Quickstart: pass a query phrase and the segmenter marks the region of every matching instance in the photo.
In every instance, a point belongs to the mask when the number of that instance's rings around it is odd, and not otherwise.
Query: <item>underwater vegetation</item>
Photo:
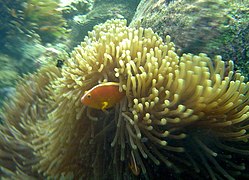
[[[186,53],[190,52],[196,54],[201,52],[209,54],[210,57],[214,57],[216,54],[220,54],[225,60],[232,60],[235,62],[235,66],[245,77],[249,78],[248,60],[249,58],[249,23],[248,25],[249,17],[249,1],[247,0],[242,1],[240,0],[191,0],[179,0],[171,1],[167,0],[155,1],[150,1],[142,0],[137,10],[132,22],[132,26],[135,26],[136,22],[141,20],[141,26],[144,27],[151,28],[162,37],[170,35],[172,39],[178,48],[181,48],[182,52]]]
[[[249,152],[248,148],[249,110],[249,83],[244,81],[244,76],[234,71],[232,61],[223,61],[220,55],[211,60],[206,54],[193,55],[189,53],[178,55],[175,45],[168,36],[163,40],[149,28],[136,28],[126,27],[126,20],[109,20],[103,24],[96,25],[82,43],[73,50],[70,58],[65,61],[62,68],[47,64],[41,67],[38,72],[24,77],[17,85],[16,93],[12,98],[5,102],[2,115],[4,121],[0,128],[0,163],[1,169],[0,173],[2,177],[29,178],[120,179],[152,178],[185,179],[186,175],[192,179],[231,179],[247,177]],[[99,85],[103,88],[105,83],[111,83],[119,87],[119,93],[123,92],[124,96],[113,103],[110,107],[103,110],[82,104],[81,99],[87,91]],[[98,92],[105,96],[104,89]]]

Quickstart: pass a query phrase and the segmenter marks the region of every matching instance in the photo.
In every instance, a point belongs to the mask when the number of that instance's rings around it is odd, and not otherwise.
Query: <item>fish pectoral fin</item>
[[[106,109],[109,103],[107,101],[104,101],[103,103],[102,101],[102,105],[101,109],[104,110]]]

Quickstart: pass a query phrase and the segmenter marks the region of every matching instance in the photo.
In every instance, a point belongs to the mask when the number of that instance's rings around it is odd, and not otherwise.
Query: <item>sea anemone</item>
[[[178,177],[185,178],[181,175],[189,174],[193,177],[214,178],[232,178],[243,173],[245,169],[244,158],[249,155],[248,147],[249,93],[249,83],[244,83],[244,77],[233,71],[233,61],[224,62],[219,55],[212,60],[204,54],[195,55],[189,54],[177,55],[174,44],[167,35],[165,42],[150,29],[126,27],[126,20],[110,20],[105,23],[98,25],[72,53],[71,58],[66,61],[61,73],[61,77],[56,78],[48,88],[51,93],[48,99],[49,107],[43,121],[38,121],[25,127],[30,134],[29,144],[37,161],[31,165],[33,171],[41,174],[46,177],[55,177],[91,179],[114,179],[133,177],[132,172],[136,175],[146,178],[151,177],[165,177],[165,173],[170,173],[174,178]],[[91,108],[81,104],[80,100],[86,91],[103,82],[118,82],[120,91],[125,92],[125,97],[113,107],[104,111]],[[138,171],[134,172],[131,165],[136,165]]]
[[[16,88],[16,92],[9,98],[4,102],[1,117],[4,121],[0,127],[0,165],[1,169],[0,174],[1,177],[9,177],[16,179],[20,179],[41,178],[42,176],[32,170],[32,166],[38,162],[37,157],[34,156],[34,151],[30,145],[33,139],[33,131],[37,131],[36,124],[47,119],[47,115],[51,109],[50,97],[53,92],[49,90],[50,83],[56,78],[60,77],[60,72],[56,66],[45,66],[33,74],[27,75],[21,79],[19,78]]]

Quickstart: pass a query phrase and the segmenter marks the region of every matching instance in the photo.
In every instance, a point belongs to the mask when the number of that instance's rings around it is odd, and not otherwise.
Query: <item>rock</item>
[[[248,62],[249,56],[249,10],[248,1],[243,1],[237,0],[233,1],[211,0],[174,0],[176,1],[168,0],[160,0],[155,2],[143,0],[140,3],[130,26],[137,26],[139,21],[141,21],[141,27],[150,27],[162,37],[169,35],[172,37],[172,41],[184,52],[199,53],[204,52],[210,56],[221,55],[224,60],[233,60],[237,69],[241,71],[243,75],[249,77],[249,66]]]

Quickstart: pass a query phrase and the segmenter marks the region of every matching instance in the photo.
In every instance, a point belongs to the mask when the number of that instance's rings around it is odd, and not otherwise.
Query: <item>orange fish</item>
[[[104,110],[112,107],[122,99],[125,95],[125,93],[119,91],[119,83],[113,82],[107,82],[95,86],[91,89],[85,93],[81,99],[81,101],[83,104],[92,108]]]

